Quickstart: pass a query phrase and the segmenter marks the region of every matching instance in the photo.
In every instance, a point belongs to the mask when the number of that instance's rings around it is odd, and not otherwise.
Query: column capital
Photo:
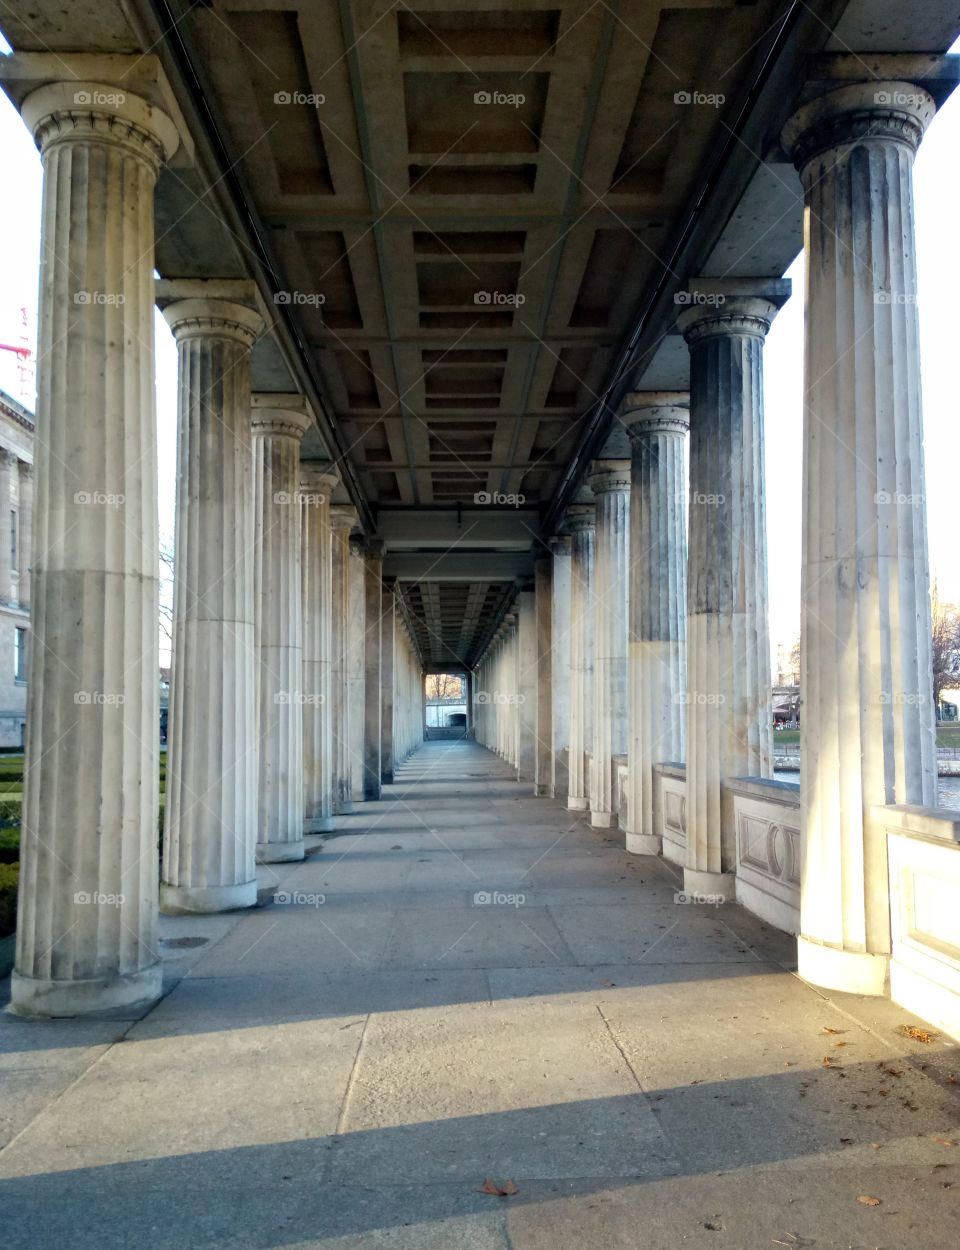
[[[596,510],[594,504],[574,504],[567,508],[564,523],[565,528],[573,533],[595,528],[596,520]]]
[[[251,396],[252,427],[255,433],[285,436],[300,440],[313,423],[313,413],[305,397],[299,394],[275,393],[257,393]]]
[[[365,553],[368,558],[382,560],[384,555],[385,547],[385,542],[381,539],[368,537],[365,542]]]
[[[327,460],[301,460],[299,467],[299,478],[301,491],[324,496],[324,501],[329,502],[329,493],[340,483],[340,476],[333,461]]]
[[[358,512],[354,506],[346,504],[336,504],[331,507],[330,521],[333,529],[349,533],[358,523]]]
[[[571,552],[572,542],[570,535],[562,533],[550,537],[548,540],[548,546],[552,555],[557,556],[569,556]]]
[[[121,146],[151,163],[156,171],[181,148],[188,164],[193,159],[192,137],[157,57],[29,53],[18,53],[5,59],[0,75],[3,88],[21,114],[42,154],[59,144],[81,141]]]
[[[593,493],[597,495],[618,491],[626,491],[630,489],[631,479],[631,468],[630,459],[598,459],[593,461],[588,479]]]
[[[792,115],[782,131],[782,144],[801,172],[810,161],[834,148],[874,141],[899,143],[915,154],[926,128],[936,112],[936,103],[929,93],[915,83],[894,80],[856,83],[835,89],[805,104]]]
[[[659,433],[686,433],[689,427],[689,391],[647,391],[628,393],[624,398],[620,419],[631,439],[635,441],[647,435]]]
[[[161,280],[155,283],[156,301],[177,342],[196,337],[215,337],[232,339],[249,348],[263,329],[265,321],[258,310],[257,290],[254,282],[241,280]]]
[[[756,337],[765,337],[776,314],[790,296],[792,287],[790,280],[753,278],[716,280],[707,278],[698,278],[690,281],[687,292],[679,292],[674,299],[685,308],[676,321],[688,344],[716,335]]]

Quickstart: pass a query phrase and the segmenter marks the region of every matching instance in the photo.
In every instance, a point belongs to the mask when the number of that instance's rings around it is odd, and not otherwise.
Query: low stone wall
[[[891,925],[890,994],[894,1001],[960,1041],[960,814],[945,809],[890,805],[873,810],[887,832]]]
[[[769,923],[786,932],[798,934],[800,930],[800,791],[798,783],[762,778],[739,778],[724,787],[733,795],[737,854],[736,879],[736,900]]]
[[[663,857],[683,867],[686,862],[686,771],[684,765],[675,763],[662,763],[654,767],[656,788],[654,814],[654,826],[661,840]]]

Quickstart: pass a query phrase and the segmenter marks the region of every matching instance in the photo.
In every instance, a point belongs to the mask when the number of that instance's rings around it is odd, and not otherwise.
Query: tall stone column
[[[685,761],[687,561],[686,518],[687,501],[685,447],[689,426],[688,393],[648,392],[627,395],[622,419],[632,443],[630,520],[629,707],[627,814],[624,822],[626,850],[642,854],[658,854],[662,846],[654,823],[655,763]]]
[[[353,625],[351,621],[350,550],[350,534],[358,519],[356,509],[348,505],[334,505],[331,509],[332,551],[332,590],[331,609],[332,631],[331,658],[331,713],[334,744],[334,773],[333,800],[335,813],[350,813],[353,809],[353,758],[351,746],[351,721],[357,713],[351,706],[349,686],[349,663],[348,652]]]
[[[302,627],[303,635],[303,689],[302,704],[304,760],[304,833],[317,833],[333,830],[334,782],[336,767],[332,701],[332,535],[330,519],[330,496],[340,478],[330,461],[300,461]]]
[[[381,619],[381,784],[392,785],[394,781],[394,714],[396,674],[397,617],[395,579],[382,579]]]
[[[627,646],[629,591],[629,554],[630,460],[596,460],[589,481],[595,500],[595,538],[594,581],[592,594],[594,651],[592,761],[590,792],[591,825],[608,829],[617,825],[614,796],[613,757],[627,752]]]
[[[255,394],[253,398],[255,639],[257,663],[258,805],[258,839],[256,851],[258,862],[280,862],[304,858],[303,651],[301,565],[300,443],[312,420],[304,399],[296,395]]]
[[[4,449],[0,449],[0,602],[6,603],[15,602],[13,586],[14,572],[11,559],[12,545],[12,520],[11,516],[12,486],[12,476],[16,469],[17,460],[14,454]]]
[[[349,618],[350,626],[345,639],[345,657],[347,672],[347,685],[350,714],[348,722],[348,747],[351,765],[351,790],[354,803],[362,802],[364,797],[365,675],[365,603],[366,561],[364,540],[361,535],[351,536],[349,543]]]
[[[365,801],[379,800],[381,796],[381,723],[382,709],[381,686],[382,618],[382,585],[383,542],[371,539],[367,545],[364,588],[365,624],[364,676],[365,684],[364,707],[364,745],[363,764]]]
[[[253,540],[253,470],[250,423],[249,353],[262,324],[251,283],[160,282],[157,299],[177,342],[179,359],[177,503],[171,688],[161,904],[165,912],[214,912],[256,904],[255,852],[257,835]],[[211,286],[235,299],[209,297],[202,292]]]
[[[157,943],[159,756],[157,459],[154,396],[154,189],[160,165],[179,145],[171,117],[137,94],[99,83],[72,81],[42,86],[25,97],[20,109],[42,152],[44,179],[36,425],[37,523],[29,677],[16,967],[12,987],[12,1010],[23,1015],[58,1016],[131,1009],[158,997],[162,985]]]
[[[789,281],[748,279],[692,284],[692,304],[678,320],[690,349],[690,466],[687,655],[687,856],[685,889],[734,898],[736,851],[732,799],[722,793],[724,779],[740,776],[772,777],[772,700],[768,624],[762,372],[763,340],[779,308],[789,295]]]
[[[550,679],[552,691],[551,768],[548,794],[553,798],[565,797],[568,790],[568,766],[563,757],[569,746],[571,669],[570,660],[571,559],[571,538],[561,534],[549,540],[552,559],[551,588],[552,595],[551,618]]]
[[[19,478],[19,562],[18,601],[22,607],[29,607],[31,599],[30,588],[30,577],[32,562],[33,538],[33,465],[21,460],[18,464]]]
[[[934,101],[913,83],[873,82],[835,90],[800,109],[787,126],[783,139],[803,178],[806,209],[807,309],[805,351],[801,756],[802,864],[800,975],[820,985],[856,993],[883,993],[890,948],[887,856],[884,826],[872,813],[875,804],[936,805],[937,786],[918,326],[912,164],[917,147],[934,111]]]
[[[536,679],[535,755],[534,791],[535,795],[546,795],[550,793],[553,764],[553,738],[552,625],[553,590],[552,585],[553,559],[547,556],[535,561],[536,657],[537,672]]]
[[[586,811],[589,805],[589,782],[585,753],[590,750],[592,733],[593,663],[592,624],[592,604],[595,539],[595,514],[593,505],[574,505],[568,510],[566,528],[571,532],[570,694],[570,717],[567,809]]]
[[[534,782],[535,760],[538,747],[537,734],[538,675],[539,671],[535,590],[527,589],[518,593],[517,604],[515,715],[516,733],[515,756],[518,782]]]

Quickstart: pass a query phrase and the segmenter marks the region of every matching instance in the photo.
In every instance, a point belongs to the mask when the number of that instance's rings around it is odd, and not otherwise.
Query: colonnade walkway
[[[673,1250],[677,1247],[954,1247],[960,1180],[957,1110],[960,1052],[939,1040],[918,1041],[899,1032],[918,1023],[886,1000],[829,996],[801,983],[791,969],[796,943],[735,906],[713,907],[675,901],[680,872],[656,859],[633,857],[558,802],[531,796],[499,759],[472,743],[427,743],[399,769],[382,802],[357,809],[300,864],[261,867],[260,908],[224,916],[162,918],[169,993],[140,1021],[1,1021],[4,1149],[0,1153],[0,1207],[7,1250],[234,1247],[398,1247],[402,1250]],[[486,1179],[517,1194],[481,1193]]]

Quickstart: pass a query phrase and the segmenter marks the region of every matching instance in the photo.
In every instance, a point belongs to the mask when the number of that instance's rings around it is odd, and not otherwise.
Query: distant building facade
[[[34,421],[31,413],[5,392],[0,391],[0,748],[23,747],[26,718],[27,653],[30,618],[30,580]]]

